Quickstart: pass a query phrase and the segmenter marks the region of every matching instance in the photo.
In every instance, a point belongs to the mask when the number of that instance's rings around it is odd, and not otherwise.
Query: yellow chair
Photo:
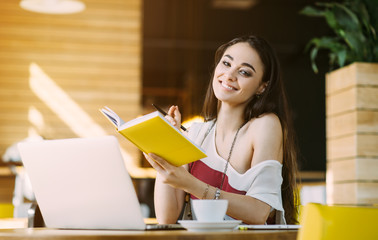
[[[378,240],[378,208],[368,207],[340,206],[329,206],[313,203],[309,203],[302,208],[299,219],[302,226],[298,233],[297,240],[335,240],[339,239],[346,240],[359,240],[357,239],[365,240]]]

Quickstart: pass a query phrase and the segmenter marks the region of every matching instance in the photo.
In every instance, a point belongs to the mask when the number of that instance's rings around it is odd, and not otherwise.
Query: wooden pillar
[[[326,81],[327,153],[327,204],[378,204],[378,63],[355,63],[327,74]]]

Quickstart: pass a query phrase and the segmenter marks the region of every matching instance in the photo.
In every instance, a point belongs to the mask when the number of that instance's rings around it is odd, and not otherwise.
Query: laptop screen
[[[117,139],[112,135],[92,138],[80,138],[53,140],[46,140],[35,142],[22,142],[18,146],[25,169],[30,179],[36,199],[47,227],[52,228],[91,229],[145,229],[145,225],[135,190],[122,158]]]

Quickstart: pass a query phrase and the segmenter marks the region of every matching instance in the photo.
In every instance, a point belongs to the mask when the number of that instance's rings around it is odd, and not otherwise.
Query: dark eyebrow
[[[251,65],[247,63],[242,63],[243,66],[246,66],[250,68],[256,73],[256,72],[255,68]],[[226,57],[232,60],[233,60],[235,59],[231,56],[227,54],[228,55],[224,55],[224,57]]]

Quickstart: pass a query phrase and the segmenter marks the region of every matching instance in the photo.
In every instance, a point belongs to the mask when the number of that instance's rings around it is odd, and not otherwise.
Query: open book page
[[[100,110],[108,119],[109,120],[114,124],[117,129],[119,129],[125,122],[113,111],[108,107],[105,106],[104,108],[100,109]]]
[[[152,118],[159,117],[165,121],[169,124],[170,124],[168,120],[160,113],[157,111],[150,113],[136,118],[122,124],[120,126],[118,129],[118,131],[120,131],[127,128],[137,125]],[[177,129],[177,130],[179,133],[181,132]],[[173,125],[172,127],[174,128]]]

